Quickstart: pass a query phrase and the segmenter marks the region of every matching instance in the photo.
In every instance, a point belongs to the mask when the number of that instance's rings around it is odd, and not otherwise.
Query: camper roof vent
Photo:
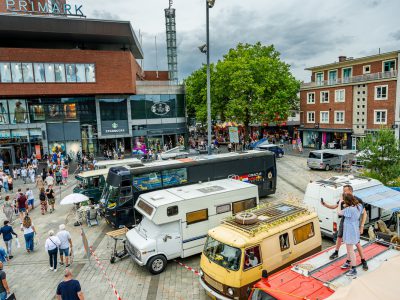
[[[207,194],[220,191],[225,190],[225,188],[221,186],[213,185],[215,186],[210,186],[198,189],[198,191],[203,192],[201,193]]]
[[[161,195],[155,195],[150,198],[153,200],[160,200],[165,198]]]

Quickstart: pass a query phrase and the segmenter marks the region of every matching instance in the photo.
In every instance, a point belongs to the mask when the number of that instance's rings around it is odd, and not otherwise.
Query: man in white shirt
[[[45,180],[46,184],[49,186],[53,186],[54,184],[54,179],[49,173]]]
[[[29,211],[34,209],[34,196],[33,191],[28,188],[26,190],[25,196],[26,195],[28,206],[28,213]]]
[[[24,184],[26,184],[27,174],[27,169],[24,167],[22,167],[21,172],[21,176],[24,182]]]
[[[70,267],[69,260],[70,252],[72,252],[72,241],[71,236],[69,232],[65,230],[65,226],[66,225],[62,224],[59,227],[59,232],[57,233],[57,237],[58,237],[61,243],[59,247],[60,257],[60,265],[64,265],[63,257],[65,256],[65,261],[66,267]]]

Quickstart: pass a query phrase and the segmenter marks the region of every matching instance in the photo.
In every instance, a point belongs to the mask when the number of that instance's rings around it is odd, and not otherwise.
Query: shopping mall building
[[[78,152],[101,154],[105,148],[122,149],[129,153],[136,148],[140,148],[143,143],[150,147],[175,146],[187,136],[184,87],[169,81],[168,71],[143,71],[137,61],[143,58],[144,54],[130,23],[122,21],[96,20],[76,17],[82,13],[82,7],[69,7],[62,1],[41,1],[26,2],[7,0],[0,0],[0,150],[2,158],[10,163],[18,162],[20,157],[33,153],[42,156],[58,147],[70,154],[74,155]],[[56,4],[59,11],[54,8],[45,11],[46,5]]]

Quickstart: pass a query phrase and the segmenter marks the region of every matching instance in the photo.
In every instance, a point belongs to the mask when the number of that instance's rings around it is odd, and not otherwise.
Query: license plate
[[[205,281],[211,286],[215,289],[221,292],[223,292],[223,288],[222,284],[216,281],[207,275],[205,273],[204,277]]]

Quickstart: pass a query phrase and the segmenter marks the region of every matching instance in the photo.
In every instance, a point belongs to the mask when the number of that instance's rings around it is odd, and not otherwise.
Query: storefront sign
[[[239,143],[238,128],[239,127],[229,127],[229,134],[230,142],[233,143]]]
[[[158,103],[154,103],[151,107],[151,111],[155,114],[161,116],[166,114],[170,112],[171,108],[170,107],[167,103],[161,102],[156,102]]]
[[[105,135],[122,135],[127,134],[129,133],[127,120],[118,120],[114,121],[102,121],[101,125],[102,129],[102,134]]]
[[[82,5],[76,5],[72,6],[67,4],[60,5],[56,3],[49,4],[47,1],[44,3],[25,0],[6,0],[6,7],[7,11],[12,12],[19,12],[33,14],[40,14],[63,15],[82,17],[87,17],[83,14],[82,10]]]

